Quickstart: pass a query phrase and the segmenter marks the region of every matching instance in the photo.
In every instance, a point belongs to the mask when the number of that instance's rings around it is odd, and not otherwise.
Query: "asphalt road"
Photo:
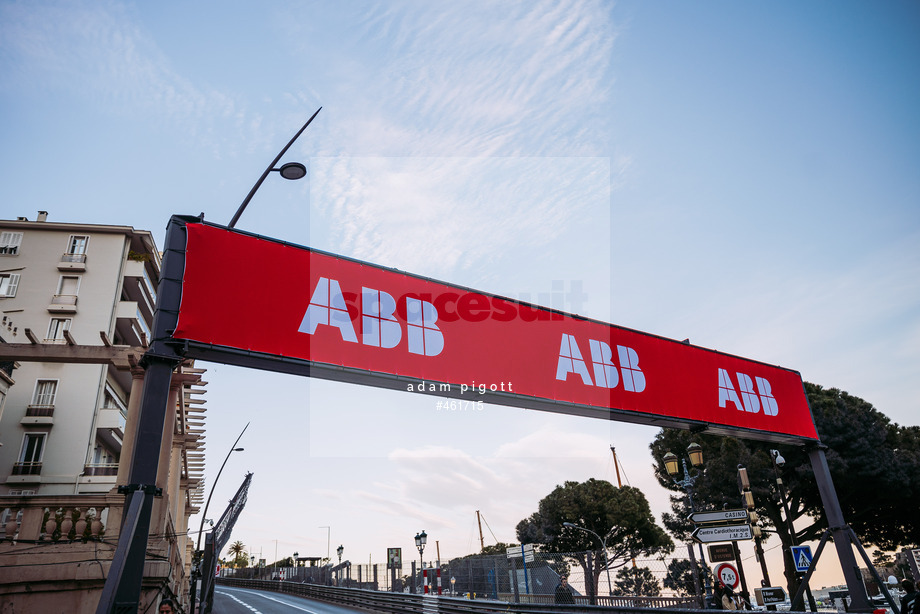
[[[223,586],[215,586],[213,613],[218,614],[360,614],[358,610],[311,600],[302,597],[281,593]]]

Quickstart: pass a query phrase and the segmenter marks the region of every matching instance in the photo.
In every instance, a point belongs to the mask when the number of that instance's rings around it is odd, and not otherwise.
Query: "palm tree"
[[[242,558],[245,558],[245,546],[242,542],[238,540],[231,545],[228,551],[233,557],[233,563],[238,565],[238,561]]]

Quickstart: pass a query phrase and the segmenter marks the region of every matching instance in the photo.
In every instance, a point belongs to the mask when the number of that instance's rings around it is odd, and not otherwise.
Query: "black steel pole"
[[[741,592],[746,602],[750,603],[750,594],[743,567],[741,553],[736,541],[732,541],[733,554],[738,565],[739,576],[741,587]]]
[[[171,332],[175,329],[178,317],[185,260],[186,237],[185,224],[198,218],[174,216],[170,219],[167,229],[153,325],[151,346],[142,359],[145,374],[139,413],[135,445],[130,464],[129,485],[119,485],[119,491],[126,494],[125,509],[115,555],[97,609],[97,614],[118,614],[138,611],[153,500],[161,491],[156,485],[160,452],[168,406],[169,392],[173,371],[183,359],[168,342]]]
[[[706,573],[707,565],[702,543],[698,543],[699,554],[703,572],[703,580],[706,597],[707,600],[712,597],[712,586],[709,579],[709,575]],[[696,512],[692,496],[692,483],[686,487],[691,512]],[[686,461],[683,461],[683,468],[685,476],[685,482],[689,477],[689,473],[686,466]]]
[[[818,445],[808,451],[818,489],[820,494],[830,530],[849,592],[851,601],[849,612],[872,612],[873,608],[869,601],[852,547],[854,542],[850,528],[845,522],[838,498],[836,494],[824,451],[826,446]]]

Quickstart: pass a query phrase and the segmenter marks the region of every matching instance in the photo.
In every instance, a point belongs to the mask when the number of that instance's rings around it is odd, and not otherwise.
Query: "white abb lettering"
[[[617,346],[620,369],[619,374],[613,361],[612,350],[607,343],[596,340],[588,340],[594,374],[593,383],[586,363],[573,335],[563,334],[557,365],[556,379],[565,381],[570,372],[579,375],[585,385],[594,385],[604,388],[616,388],[622,376],[624,390],[635,392],[643,392],[646,386],[646,377],[639,367],[639,357],[634,349],[623,346]]]
[[[331,326],[339,329],[343,341],[357,343],[357,338],[340,285],[337,280],[322,277],[317,283],[298,331],[313,335],[320,325]],[[397,302],[390,294],[380,290],[362,287],[361,298],[361,314],[362,344],[382,348],[395,348],[402,340],[402,326],[396,318]],[[406,296],[407,347],[410,353],[428,356],[437,356],[444,348],[443,334],[437,326],[438,314],[436,309],[431,303]]]
[[[778,412],[778,405],[773,395],[769,381],[760,377],[755,377],[753,381],[749,375],[737,371],[738,387],[741,392],[740,400],[729,373],[724,369],[718,368],[719,407],[725,408],[727,402],[732,402],[738,410],[753,413],[758,413],[762,405],[764,414],[768,416],[776,416]]]

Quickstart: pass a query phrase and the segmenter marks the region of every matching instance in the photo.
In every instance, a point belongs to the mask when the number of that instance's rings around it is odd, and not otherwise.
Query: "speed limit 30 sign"
[[[739,573],[735,566],[729,563],[720,563],[715,569],[715,576],[723,583],[733,589],[737,589],[740,583]]]

